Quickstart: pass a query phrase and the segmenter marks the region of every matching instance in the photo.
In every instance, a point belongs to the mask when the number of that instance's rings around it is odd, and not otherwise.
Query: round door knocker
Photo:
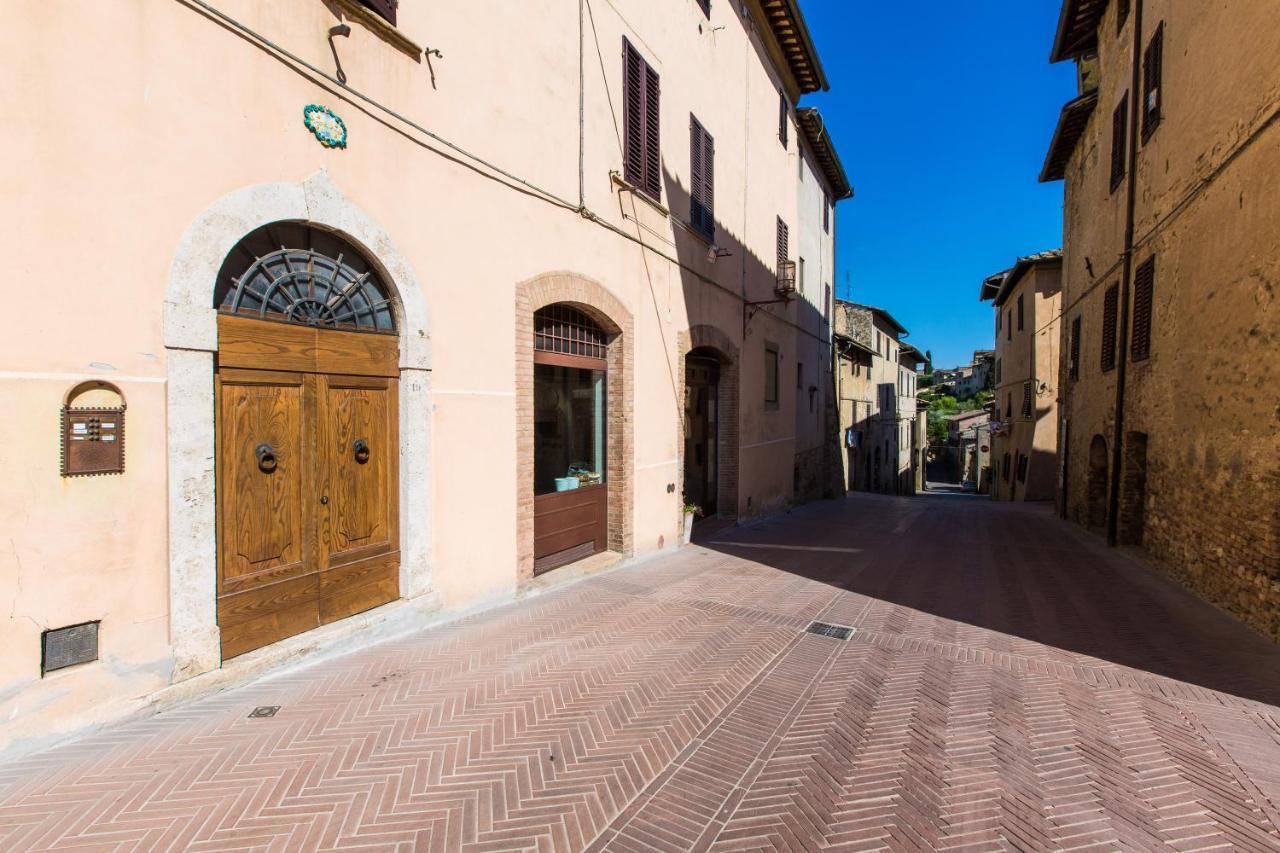
[[[272,473],[277,467],[278,462],[273,448],[269,443],[264,443],[257,446],[254,451],[257,461],[259,469],[265,473]]]
[[[359,439],[354,442],[354,458],[358,464],[363,464],[367,463],[370,457],[370,451],[368,443],[365,439]]]

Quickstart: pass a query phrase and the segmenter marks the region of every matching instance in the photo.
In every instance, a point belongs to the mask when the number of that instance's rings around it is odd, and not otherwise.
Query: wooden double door
[[[216,609],[225,659],[391,601],[399,597],[397,344],[394,336],[326,330],[220,315],[217,381],[218,580]]]

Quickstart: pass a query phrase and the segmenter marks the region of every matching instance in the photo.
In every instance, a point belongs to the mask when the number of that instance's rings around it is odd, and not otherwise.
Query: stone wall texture
[[[1138,132],[1136,191],[1133,266],[1155,259],[1149,357],[1134,362],[1123,325],[1118,357],[1126,361],[1119,494],[1111,494],[1111,476],[1102,479],[1100,440],[1106,443],[1106,474],[1115,460],[1118,369],[1102,372],[1100,354],[1104,291],[1122,278],[1127,185],[1110,192],[1111,114],[1130,84],[1136,14],[1119,28],[1113,3],[1099,29],[1100,86],[1098,106],[1068,166],[1065,193],[1065,255],[1061,350],[1068,351],[1073,320],[1081,317],[1080,373],[1073,381],[1061,363],[1063,459],[1059,500],[1065,516],[1082,524],[1106,522],[1097,509],[1117,512],[1118,541],[1143,548],[1155,566],[1262,632],[1280,640],[1280,336],[1278,223],[1280,216],[1280,120],[1280,65],[1273,61],[1280,25],[1269,0],[1245,0],[1226,6],[1153,0],[1144,4],[1139,43],[1144,49],[1163,22],[1162,121],[1145,141]]]

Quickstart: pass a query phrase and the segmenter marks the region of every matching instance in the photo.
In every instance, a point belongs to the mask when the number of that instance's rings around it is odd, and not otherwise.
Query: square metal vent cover
[[[98,660],[98,637],[99,621],[94,621],[61,628],[48,630],[42,633],[42,673],[48,673],[62,668]]]
[[[807,633],[828,637],[844,641],[850,639],[856,631],[851,627],[831,624],[822,622],[815,621],[810,624],[806,630]]]

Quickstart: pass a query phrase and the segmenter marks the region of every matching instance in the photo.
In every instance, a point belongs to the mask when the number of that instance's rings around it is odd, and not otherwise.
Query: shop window
[[[553,305],[535,313],[534,417],[534,493],[538,495],[605,483],[606,474],[607,357],[608,343],[605,333],[585,313],[566,305]]]

